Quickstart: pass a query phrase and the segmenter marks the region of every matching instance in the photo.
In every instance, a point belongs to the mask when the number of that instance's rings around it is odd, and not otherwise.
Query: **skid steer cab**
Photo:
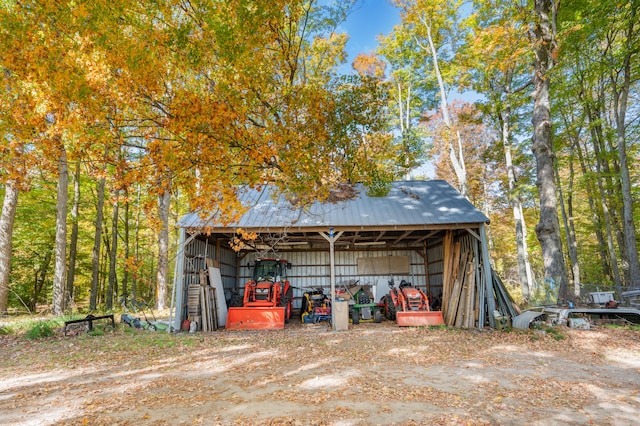
[[[291,268],[291,263],[285,260],[269,258],[259,258],[253,265],[252,278],[245,283],[242,307],[229,307],[226,325],[226,329],[282,329],[291,316],[293,294],[293,290],[287,278],[287,270]]]

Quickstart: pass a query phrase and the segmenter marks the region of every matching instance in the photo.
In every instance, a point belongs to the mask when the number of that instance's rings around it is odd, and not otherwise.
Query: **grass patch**
[[[39,339],[44,338],[51,337],[55,335],[55,329],[59,325],[54,321],[39,321],[34,324],[25,334],[26,339]]]
[[[557,328],[555,327],[547,327],[545,331],[549,335],[554,339],[557,341],[563,340],[567,337]]]

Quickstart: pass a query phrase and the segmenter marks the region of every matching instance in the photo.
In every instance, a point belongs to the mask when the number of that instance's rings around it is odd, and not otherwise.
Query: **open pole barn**
[[[224,310],[232,296],[242,296],[245,282],[251,277],[251,265],[257,257],[285,259],[293,265],[287,276],[293,288],[293,313],[300,309],[304,293],[310,289],[323,288],[335,302],[336,289],[354,283],[369,285],[376,303],[389,292],[389,281],[406,280],[424,291],[432,302],[437,301],[446,325],[465,328],[496,327],[496,318],[510,313],[513,303],[502,287],[496,287],[496,277],[490,266],[486,230],[489,219],[448,183],[442,180],[393,182],[388,195],[381,197],[368,196],[366,189],[360,185],[345,187],[333,193],[326,202],[300,206],[293,205],[268,184],[257,189],[245,188],[240,191],[241,201],[249,208],[238,222],[223,226],[212,220],[204,220],[196,213],[187,214],[177,224],[180,234],[174,277],[171,323],[174,329],[178,331],[187,319],[199,318],[203,331],[224,327]],[[256,239],[238,244],[238,229],[255,234]],[[205,306],[219,314],[203,318]],[[204,289],[218,288],[207,297]]]

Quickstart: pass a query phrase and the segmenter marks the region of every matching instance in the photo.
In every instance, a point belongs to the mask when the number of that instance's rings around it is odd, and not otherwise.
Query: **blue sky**
[[[359,53],[369,53],[377,48],[378,44],[376,39],[379,34],[386,35],[390,33],[394,26],[400,22],[400,17],[399,10],[392,6],[388,0],[359,0],[356,4],[353,11],[339,28],[340,30],[349,34],[350,38],[347,44],[347,51],[349,55],[346,65],[350,68],[352,62]]]

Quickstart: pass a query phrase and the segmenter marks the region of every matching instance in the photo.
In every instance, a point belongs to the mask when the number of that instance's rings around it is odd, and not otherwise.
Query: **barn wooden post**
[[[483,269],[485,284],[488,315],[489,324],[491,328],[495,328],[495,320],[492,312],[496,309],[496,306],[493,290],[493,282],[488,248],[488,244],[486,234],[486,227],[484,223],[481,222],[479,232],[480,234],[483,263]],[[483,324],[479,324],[479,328],[482,328]]]
[[[335,319],[334,315],[335,299],[335,255],[334,244],[340,237],[343,233],[343,231],[338,232],[338,234],[334,236],[334,231],[331,227],[328,235],[323,232],[318,233],[329,242],[330,250],[330,282],[331,290],[330,288],[331,298],[331,317],[332,329],[335,330]]]

